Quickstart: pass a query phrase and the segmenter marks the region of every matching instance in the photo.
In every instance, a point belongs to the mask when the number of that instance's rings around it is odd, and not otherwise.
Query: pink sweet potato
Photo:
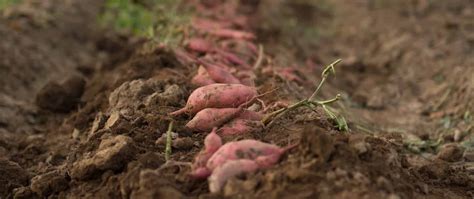
[[[251,76],[245,74],[237,74],[239,79],[240,80],[242,84],[249,86],[255,86],[255,79],[256,79],[255,75],[251,75]],[[240,71],[238,72],[240,73]]]
[[[206,167],[199,167],[194,169],[193,169],[189,175],[191,177],[195,179],[205,179],[209,177],[212,173],[213,172]]]
[[[235,84],[239,84],[240,82],[237,78],[233,76],[230,72],[218,66],[207,62],[202,60],[198,60],[203,66],[204,67],[211,78],[213,80],[218,83],[224,83]]]
[[[224,135],[235,135],[253,133],[261,131],[263,128],[263,123],[259,121],[240,119],[236,118],[227,123],[221,127],[218,131],[219,134]]]
[[[213,128],[213,129],[206,137],[204,141],[204,150],[197,154],[194,161],[193,166],[192,173],[191,171],[190,176],[198,179],[202,179],[206,178],[211,174],[211,170],[209,170],[206,166],[206,164],[209,159],[222,145],[222,141],[220,137],[216,134],[216,129],[218,128]]]
[[[214,127],[218,127],[222,125],[230,120],[235,117],[237,114],[243,110],[240,108],[207,108],[198,112],[186,125],[187,128],[191,130],[198,131],[209,131]]]
[[[178,61],[182,64],[184,65],[188,65],[195,62],[195,58],[190,54],[183,49],[175,49],[174,52],[175,56],[176,56]]]
[[[209,33],[215,36],[224,38],[243,39],[251,40],[256,38],[255,35],[249,32],[242,31],[230,29],[217,29],[209,31]]]
[[[236,119],[247,120],[251,120],[250,123],[261,120],[263,116],[261,113],[241,108],[206,108],[198,112],[186,125],[187,128],[194,131],[210,131],[214,127],[219,127],[235,118]],[[251,127],[256,126],[250,124],[246,125]],[[226,126],[230,126],[227,123]]]
[[[197,89],[192,92],[187,101],[186,106],[179,110],[169,114],[174,115],[178,115],[184,113],[193,115],[198,112],[206,108],[222,108],[237,107],[253,99],[258,94],[255,88],[246,86],[241,84],[212,84],[210,85],[204,86]]]
[[[192,78],[191,83],[196,86],[203,86],[212,84],[216,83],[209,75],[207,71],[204,67],[200,66],[196,75]]]
[[[215,153],[222,145],[222,141],[219,135],[216,134],[217,129],[216,127],[212,129],[212,130],[206,137],[204,141],[205,151],[209,153]]]
[[[250,68],[250,66],[243,60],[236,55],[235,54],[218,49],[218,50],[215,51],[227,60],[232,63],[235,64],[242,66],[246,68]]]
[[[194,28],[200,31],[204,31],[206,32],[213,29],[218,29],[231,27],[233,25],[229,22],[224,22],[211,20],[203,18],[193,18],[191,23],[193,27]]]
[[[289,67],[287,68],[280,69],[277,71],[277,75],[284,79],[288,81],[294,81],[300,83],[305,82],[296,74],[297,70],[294,68]]]
[[[213,50],[213,48],[212,43],[201,38],[192,38],[187,41],[187,43],[186,47],[191,50],[194,51],[203,53],[208,52]]]
[[[245,159],[241,159],[239,160],[235,160],[229,161],[222,165],[221,165],[214,170],[213,171],[208,180],[209,184],[209,188],[211,193],[215,193],[220,191],[227,181],[229,179],[240,174],[253,172],[257,170],[259,167],[257,163],[252,160]]]
[[[213,170],[219,166],[230,160],[245,159],[251,159],[253,160],[260,156],[266,156],[271,155],[278,154],[278,157],[285,152],[288,148],[281,148],[275,145],[262,142],[255,140],[239,140],[241,141],[230,142],[225,144],[218,149],[207,162],[207,168]]]

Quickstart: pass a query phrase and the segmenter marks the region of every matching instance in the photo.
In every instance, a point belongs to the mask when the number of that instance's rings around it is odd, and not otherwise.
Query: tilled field
[[[329,198],[474,198],[474,150],[473,125],[474,75],[473,30],[474,5],[466,1],[401,1],[393,2],[333,0],[316,3],[301,1],[186,1],[194,10],[182,41],[176,46],[161,45],[156,42],[97,29],[96,19],[103,7],[103,1],[30,0],[6,10],[0,24],[0,72],[0,198]],[[217,136],[224,144],[253,140],[278,146],[287,150],[259,150],[255,141],[248,151],[235,150],[228,162],[211,169],[209,162],[199,163],[202,157],[220,144],[210,144],[208,135]],[[253,91],[244,96],[242,90],[221,96],[210,89],[203,98],[210,101],[216,95],[228,102],[203,103],[200,109],[186,105],[195,89],[223,83],[237,83]],[[245,118],[241,112],[190,125],[197,111],[210,108],[252,112]],[[316,96],[319,103],[286,109],[310,97],[318,84],[324,81]],[[327,66],[339,58],[343,61],[335,65],[335,73]],[[186,106],[183,114],[169,114]],[[166,150],[167,142],[171,147],[168,161]],[[333,98],[340,94],[335,102],[322,102]],[[211,170],[202,176],[198,169]],[[225,165],[236,164],[226,171]],[[215,127],[218,135],[210,132]]]

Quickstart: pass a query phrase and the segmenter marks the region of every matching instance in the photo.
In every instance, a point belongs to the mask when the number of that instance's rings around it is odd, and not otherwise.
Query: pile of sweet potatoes
[[[219,192],[228,179],[242,173],[246,173],[255,171],[259,169],[264,169],[270,167],[279,161],[282,154],[296,145],[292,145],[284,148],[281,148],[275,145],[262,142],[255,140],[246,140],[234,141],[223,144],[221,138],[216,133],[216,127],[206,137],[204,143],[204,148],[195,158],[191,174],[192,178],[203,179],[208,178],[209,184],[209,188],[211,192]]]
[[[184,107],[169,114],[173,116],[184,114],[193,117],[186,123],[186,128],[194,132],[205,133],[211,132],[204,139],[204,148],[196,155],[190,176],[200,179],[208,179],[210,192],[219,192],[228,179],[239,174],[251,172],[269,167],[277,163],[283,153],[291,147],[281,148],[277,146],[255,140],[243,140],[223,143],[220,136],[232,135],[261,132],[264,126],[262,122],[263,111],[258,112],[247,108],[257,99],[258,95],[254,80],[256,76],[249,62],[258,60],[257,46],[252,42],[256,36],[246,30],[245,17],[236,13],[234,5],[230,3],[209,7],[197,5],[198,11],[215,20],[200,18],[193,19],[193,28],[196,34],[185,42],[185,49],[176,50],[176,54],[181,63],[197,65],[197,71],[190,83],[197,87],[190,95]],[[220,13],[218,17],[213,17],[213,13]]]

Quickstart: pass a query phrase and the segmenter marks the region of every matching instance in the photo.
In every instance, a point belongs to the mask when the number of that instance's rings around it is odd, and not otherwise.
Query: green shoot
[[[420,153],[424,151],[431,150],[436,150],[443,142],[442,138],[438,138],[437,140],[412,140],[404,141],[404,146],[410,151],[414,153]]]
[[[325,112],[331,119],[335,121],[336,127],[340,130],[347,131],[348,127],[345,118],[335,113],[328,105],[337,101],[341,98],[340,94],[337,95],[332,99],[321,101],[314,100],[316,97],[320,90],[322,86],[325,82],[330,74],[335,74],[335,66],[342,61],[339,59],[329,65],[323,70],[322,75],[322,79],[313,93],[309,98],[300,101],[287,107],[277,110],[271,113],[265,115],[262,121],[267,127],[273,124],[273,121],[288,112],[303,106],[305,106],[313,110],[316,106],[321,106]]]
[[[170,156],[172,152],[171,146],[172,144],[172,133],[173,125],[173,121],[171,121],[168,127],[168,129],[166,133],[166,142],[165,155],[165,159],[167,163],[170,159]]]
[[[323,70],[322,75],[322,79],[320,83],[318,85],[316,89],[313,93],[309,99],[310,101],[314,100],[314,99],[317,95],[322,86],[323,85],[330,74],[331,72],[334,76],[336,74],[334,66],[341,62],[343,60],[339,59],[329,65]]]

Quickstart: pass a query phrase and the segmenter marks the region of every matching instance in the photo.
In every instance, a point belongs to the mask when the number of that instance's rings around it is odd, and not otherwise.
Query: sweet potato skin
[[[208,134],[204,140],[204,150],[203,150],[199,153],[197,155],[192,166],[192,170],[190,174],[191,177],[198,179],[204,179],[208,177],[212,172],[211,170],[206,167],[206,164],[209,159],[222,145],[222,141],[220,137],[216,134],[216,129],[218,128],[213,128],[213,130]]]
[[[263,128],[263,123],[259,121],[249,120],[236,118],[227,123],[221,127],[218,131],[219,134],[224,135],[236,135],[252,133],[258,132],[262,130]]]
[[[204,131],[204,132],[212,130],[213,127],[219,127],[223,125],[228,128],[232,128],[233,126],[242,127],[246,126],[250,129],[254,129],[261,126],[259,122],[262,118],[262,114],[261,113],[241,108],[205,108],[197,113],[186,125],[187,128],[194,131]]]
[[[235,108],[205,108],[197,113],[186,125],[186,129],[187,128],[194,131],[209,131],[213,128],[215,127],[219,127],[233,118],[243,109]]]
[[[212,64],[201,60],[198,60],[206,70],[212,80],[218,83],[238,84],[240,84],[240,80],[238,79],[228,71],[224,68],[217,65]]]
[[[196,75],[192,78],[191,83],[196,86],[204,86],[216,83],[209,75],[205,68],[202,66],[200,66]]]
[[[222,139],[216,133],[217,128],[213,128],[211,132],[208,134],[204,140],[205,151],[209,153],[213,153],[217,151],[222,145]]]
[[[201,87],[193,91],[189,97],[187,103],[185,107],[177,111],[170,113],[170,115],[178,115],[184,113],[188,114],[193,115],[202,110],[206,108],[228,108],[237,107],[244,103],[249,101],[253,99],[257,94],[256,88],[246,86],[241,84],[221,84],[217,83]]]
[[[208,179],[209,187],[211,193],[216,193],[220,191],[227,181],[229,179],[237,175],[244,173],[248,173],[256,171],[259,168],[255,161],[246,159],[242,159],[238,160],[235,160],[229,161],[222,165],[221,165],[214,170]]]
[[[186,47],[191,50],[198,52],[204,53],[213,50],[213,47],[211,43],[201,38],[192,38],[188,40],[187,43]]]
[[[266,156],[274,154],[282,154],[285,150],[275,145],[262,142],[255,140],[239,140],[241,141],[230,142],[223,145],[213,154],[207,162],[206,166],[211,170],[213,170],[219,166],[230,160],[245,159],[255,159],[260,156]]]

